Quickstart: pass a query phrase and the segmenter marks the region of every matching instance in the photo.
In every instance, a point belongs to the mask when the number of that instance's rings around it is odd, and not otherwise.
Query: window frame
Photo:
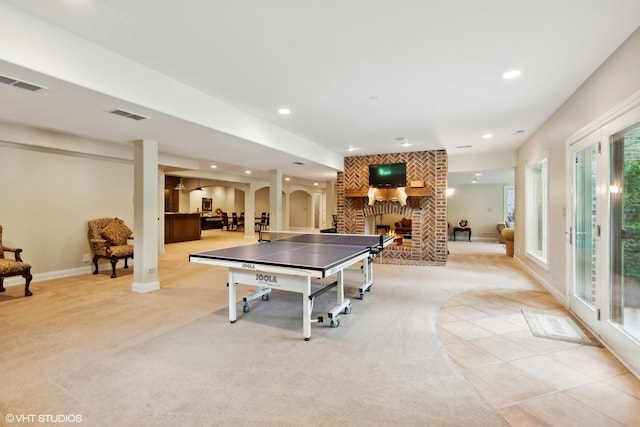
[[[525,255],[541,267],[548,270],[548,264],[549,242],[548,238],[549,220],[549,159],[548,152],[546,152],[533,161],[527,164],[525,174],[525,186],[526,190],[525,211],[526,222],[525,229]]]

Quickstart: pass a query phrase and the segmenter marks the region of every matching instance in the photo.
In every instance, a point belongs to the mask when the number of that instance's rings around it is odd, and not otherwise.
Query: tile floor
[[[551,310],[560,313],[567,313],[547,292],[527,289],[476,289],[459,294],[447,302],[438,313],[438,331],[443,346],[463,374],[485,399],[513,426],[640,426],[640,381],[633,375],[604,348],[535,337],[531,333],[521,309]]]

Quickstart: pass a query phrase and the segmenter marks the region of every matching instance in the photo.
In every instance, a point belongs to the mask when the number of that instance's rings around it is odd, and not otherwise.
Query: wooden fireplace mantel
[[[420,201],[422,197],[428,197],[432,196],[432,187],[422,187],[418,188],[410,187],[404,187],[404,190],[408,199],[408,204],[414,209],[420,207]],[[361,187],[363,188],[345,189],[345,198],[349,198],[354,199],[356,209],[362,209],[367,202],[370,188],[368,187]]]

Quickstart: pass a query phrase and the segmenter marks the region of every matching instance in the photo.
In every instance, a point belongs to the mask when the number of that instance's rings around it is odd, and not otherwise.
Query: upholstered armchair
[[[501,236],[505,241],[506,251],[506,255],[512,257],[514,256],[514,229],[510,228],[504,228],[501,232]]]
[[[112,273],[111,278],[116,278],[116,265],[119,260],[124,260],[124,268],[128,269],[128,258],[133,258],[134,254],[133,249],[133,245],[128,244],[128,240],[133,238],[132,232],[121,219],[115,218],[99,218],[88,222],[89,236],[89,240],[93,256],[93,263],[95,267],[93,274],[98,274],[98,259],[108,259],[112,266]]]
[[[504,237],[502,235],[502,230],[509,227],[507,222],[500,222],[496,224],[496,229],[498,233],[498,242],[503,244],[506,242]]]
[[[2,245],[2,234],[3,228],[0,224],[0,292],[5,292],[4,283],[4,277],[21,276],[25,278],[25,296],[30,296],[33,294],[29,289],[30,283],[32,279],[32,274],[30,273],[31,265],[24,262],[21,258],[22,249],[18,248],[12,248]],[[13,252],[14,256],[14,260],[6,258],[4,252]]]
[[[403,218],[399,221],[394,223],[395,233],[398,234],[411,234],[412,232],[412,220],[410,219]]]

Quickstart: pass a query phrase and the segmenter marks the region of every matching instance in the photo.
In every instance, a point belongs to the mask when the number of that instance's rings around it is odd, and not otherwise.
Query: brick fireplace
[[[380,260],[385,263],[411,265],[445,265],[447,255],[447,202],[446,197],[447,175],[447,156],[444,150],[345,157],[344,172],[338,173],[336,186],[337,194],[337,229],[338,233],[361,234],[374,231],[366,227],[368,217],[375,215],[396,215],[412,220],[411,245],[388,246]],[[407,182],[416,181],[424,181],[425,189],[431,190],[428,196],[410,196],[407,204],[403,206],[397,201],[384,200],[376,201],[372,206],[368,205],[368,199],[354,195],[354,189],[364,192],[368,191],[369,164],[406,163],[407,169]]]

